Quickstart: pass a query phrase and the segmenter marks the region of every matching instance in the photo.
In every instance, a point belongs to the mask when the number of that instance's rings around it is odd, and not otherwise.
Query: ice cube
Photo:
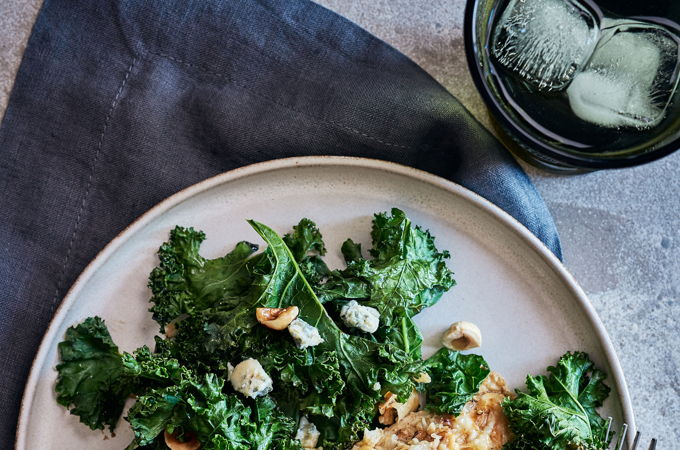
[[[653,127],[661,121],[678,85],[680,39],[663,26],[640,21],[626,20],[608,20],[603,23],[603,35],[590,61],[581,73],[577,74],[567,90],[568,99],[572,110],[581,119],[607,128],[628,127],[644,129]]]
[[[510,0],[495,27],[492,42],[492,52],[498,62],[510,70],[515,72],[540,90],[547,91],[564,89],[590,57],[597,43],[599,36],[599,21],[593,13],[583,5],[573,0]]]

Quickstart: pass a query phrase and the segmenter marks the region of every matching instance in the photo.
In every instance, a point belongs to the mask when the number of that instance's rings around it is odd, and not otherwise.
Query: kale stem
[[[404,344],[404,349],[408,355],[409,352],[410,354],[410,344],[408,339],[407,330],[406,318],[402,317],[401,321],[402,325],[402,332]]]

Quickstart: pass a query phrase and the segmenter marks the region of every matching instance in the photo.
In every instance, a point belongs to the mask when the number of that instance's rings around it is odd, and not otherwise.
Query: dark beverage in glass
[[[469,5],[466,31],[473,75],[485,98],[516,145],[515,150],[527,159],[553,169],[590,169],[633,165],[653,159],[676,149],[680,135],[680,105],[678,90],[680,73],[680,1],[661,0],[633,1],[598,0],[479,0]]]

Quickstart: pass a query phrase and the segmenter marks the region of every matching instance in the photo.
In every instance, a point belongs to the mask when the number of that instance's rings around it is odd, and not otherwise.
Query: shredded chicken
[[[481,385],[478,393],[464,407],[460,415],[456,417],[449,415],[438,415],[423,411],[409,413],[389,427],[384,429],[366,430],[363,439],[353,447],[353,450],[499,450],[508,442],[511,436],[508,423],[501,406],[503,399],[512,395],[506,388],[505,380],[497,373],[491,372]]]

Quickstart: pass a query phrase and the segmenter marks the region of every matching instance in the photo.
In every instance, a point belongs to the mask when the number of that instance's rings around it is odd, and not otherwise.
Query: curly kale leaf
[[[337,270],[331,272],[326,282],[322,284],[315,286],[315,290],[320,303],[326,304],[330,307],[332,302],[341,302],[353,299],[360,300],[370,298],[370,285],[364,280],[356,277],[348,276]]]
[[[191,309],[184,308],[182,320],[177,323],[179,333],[175,343],[168,344],[176,355],[183,354],[182,360],[189,364],[192,359],[198,364],[208,362],[211,367],[216,360],[223,359],[240,346],[240,341],[249,335],[257,323],[254,312],[257,307],[280,307],[281,299],[271,294],[276,292],[279,281],[274,273],[279,265],[275,255],[270,248],[252,258],[244,243],[240,243],[234,251],[223,258],[207,261],[206,267],[213,265],[221,270],[202,271],[199,286],[209,286],[208,295],[219,294],[210,301],[193,302]],[[290,251],[302,275],[307,278],[321,279],[329,271],[319,256],[326,252],[320,232],[314,223],[308,219],[302,219],[293,232],[284,238],[292,246]],[[184,289],[179,297],[187,295],[191,298],[202,297],[193,291]],[[161,257],[161,265],[151,274],[152,281],[156,272],[163,272],[164,265]],[[205,237],[201,232],[193,232],[195,241]],[[197,286],[196,281],[192,279],[181,286]],[[217,286],[221,286],[219,291],[211,290]],[[252,244],[246,244],[252,248],[257,248]],[[174,241],[172,234],[169,245]],[[195,270],[189,274],[195,277]],[[168,302],[172,305],[179,302]],[[229,276],[231,281],[225,281]]]
[[[152,353],[146,345],[131,353],[120,354],[101,318],[93,317],[67,330],[65,340],[58,345],[62,361],[58,366],[57,399],[60,404],[71,408],[71,413],[79,416],[82,422],[94,429],[109,427],[112,432],[121,415],[126,398],[133,393],[139,397],[127,416],[136,437],[128,448],[164,448],[162,434],[165,429],[181,438],[191,435],[197,437],[205,449],[294,449],[300,446],[290,438],[295,430],[295,421],[285,416],[270,398],[260,399],[246,407],[237,397],[223,392],[224,381],[213,374],[198,375],[165,353]]]
[[[236,396],[223,393],[224,381],[210,373],[202,377],[184,376],[178,384],[150,391],[140,397],[130,410],[127,418],[135,435],[134,442],[127,448],[135,448],[149,445],[162,438],[162,433],[166,430],[181,440],[191,437],[200,441],[202,449],[261,449],[280,448],[276,442],[289,441],[295,429],[294,421],[282,415],[270,399],[257,399],[252,408],[243,403]]]
[[[604,383],[605,373],[594,367],[587,354],[580,352],[563,354],[556,366],[548,367],[549,376],[526,376],[527,392],[518,391],[515,399],[504,400],[503,407],[516,438],[506,447],[510,449],[560,449],[564,448],[595,449],[608,448],[609,442],[605,440],[607,427],[606,420],[600,417],[595,409],[602,405],[611,390]]]
[[[256,425],[256,429],[251,435],[252,448],[259,450],[275,449],[286,450],[301,449],[300,442],[291,438],[297,429],[297,423],[282,413],[277,404],[269,398],[265,397],[256,400],[253,405],[253,411],[251,418]]]
[[[445,261],[450,257],[447,251],[439,252],[435,245],[433,235],[417,226],[413,226],[403,211],[393,207],[390,215],[383,213],[375,214],[371,234],[373,246],[369,251],[372,259],[367,259],[362,256],[361,246],[349,239],[343,243],[341,250],[348,267],[342,271],[334,271],[326,284],[319,287],[319,291],[326,301],[338,299],[355,299],[366,298],[368,305],[378,308],[382,313],[387,311],[386,320],[391,320],[391,312],[396,307],[406,312],[409,317],[437,302],[443,293],[456,284],[452,273],[447,267]]]
[[[64,341],[59,343],[58,349],[62,363],[57,365],[58,375],[56,389],[58,403],[70,409],[71,414],[79,416],[81,422],[93,429],[102,429],[107,425],[112,432],[123,410],[125,399],[132,389],[130,378],[123,376],[124,369],[118,347],[114,344],[103,320],[98,317],[90,317],[80,324],[69,328],[66,332]]]
[[[177,360],[183,365],[198,373],[214,373],[222,375],[227,374],[227,363],[231,358],[233,352],[231,347],[222,346],[220,338],[215,338],[212,333],[214,325],[205,322],[201,314],[183,319],[178,323],[176,335],[171,339],[163,339],[157,336],[155,340],[155,352]]]
[[[487,364],[483,357],[473,354],[463,354],[446,348],[442,348],[426,360],[424,367],[432,379],[428,384],[421,385],[427,396],[426,408],[430,411],[441,414],[459,415],[463,407],[478,391],[481,384],[490,372]]]
[[[383,213],[375,215],[371,234],[373,246],[369,252],[373,259],[366,259],[361,255],[361,246],[348,239],[342,246],[342,252],[347,263],[347,269],[333,272],[326,283],[316,288],[323,302],[346,299],[363,299],[362,304],[376,308],[380,313],[381,326],[374,336],[381,342],[389,343],[406,352],[414,359],[420,358],[421,334],[410,319],[424,308],[435,304],[443,294],[455,284],[452,273],[447,267],[445,261],[449,256],[448,251],[439,252],[430,233],[412,224],[403,211],[393,208],[390,215]]]
[[[132,353],[125,353],[121,356],[121,360],[124,367],[123,375],[131,379],[134,384],[134,392],[138,394],[144,391],[145,389],[179,383],[181,380],[190,376],[192,372],[189,368],[183,365],[176,359],[165,353],[152,353],[148,346],[144,346],[139,348]]]
[[[366,299],[370,297],[370,286],[367,281],[352,274],[347,271],[335,270],[328,274],[325,282],[314,287],[318,298],[321,303],[326,303],[338,300],[342,301],[352,299]],[[355,243],[350,239],[348,239],[342,244],[341,251],[347,263],[362,260],[361,251],[361,245]]]
[[[191,372],[185,367],[181,366],[177,359],[171,358],[166,354],[152,353],[148,347],[144,346],[131,353],[119,353],[118,347],[114,343],[103,320],[98,317],[90,317],[80,324],[68,329],[64,340],[59,345],[61,363],[57,365],[58,375],[56,389],[58,403],[71,408],[71,413],[79,416],[81,421],[94,429],[103,429],[106,424],[113,430],[122,413],[126,398],[132,394],[139,394],[148,389],[172,385],[189,376]]]
[[[201,244],[205,239],[205,234],[192,228],[177,227],[171,231],[169,241],[163,244],[158,251],[160,265],[153,270],[149,278],[149,286],[153,294],[151,301],[155,304],[151,309],[154,319],[162,326],[184,314],[191,314],[224,302],[233,302],[249,289],[252,280],[248,265],[252,254],[257,250],[257,246],[244,241],[237,244],[233,250],[224,257],[209,260],[201,256],[199,252]]]
[[[285,243],[293,255],[305,277],[310,284],[314,285],[319,283],[330,275],[330,271],[321,257],[326,254],[326,250],[322,235],[314,222],[304,217],[297,225],[293,227],[293,232],[285,235],[283,239]]]
[[[283,240],[290,250],[297,262],[302,260],[311,253],[322,256],[326,254],[326,250],[322,235],[314,222],[307,218],[303,218],[297,225],[293,227],[293,232],[284,235]]]
[[[424,308],[432,305],[438,301],[442,294],[455,284],[451,271],[446,267],[445,259],[449,258],[448,251],[440,252],[436,249],[433,235],[417,226],[413,227],[403,211],[393,208],[389,217],[386,213],[375,214],[371,235],[374,246],[369,252],[373,258],[370,262],[358,260],[350,263],[350,269],[355,275],[364,279],[371,285],[371,296],[367,304],[378,309],[385,321],[384,326],[391,326],[395,311],[404,311],[409,318]]]
[[[291,339],[282,339],[281,333],[259,326],[242,343],[239,353],[240,359],[251,358],[257,359],[272,378],[276,380],[277,388],[270,394],[290,417],[295,417],[299,414],[333,416],[337,399],[342,393],[345,387],[345,383],[342,378],[337,353],[332,351],[322,351],[314,347],[307,349],[298,349]]]

